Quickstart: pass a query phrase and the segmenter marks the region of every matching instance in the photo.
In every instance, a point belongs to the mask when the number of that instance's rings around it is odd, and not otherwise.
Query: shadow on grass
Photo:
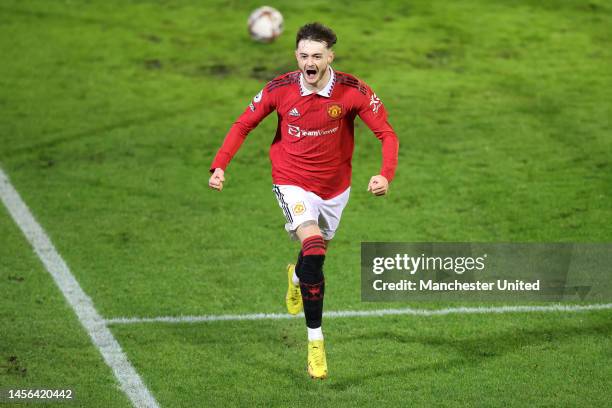
[[[410,361],[406,361],[402,366],[391,369],[369,370],[358,375],[340,376],[330,387],[337,390],[342,390],[360,385],[374,379],[389,377],[413,376],[417,373],[434,372],[445,372],[457,367],[477,366],[493,358],[499,358],[527,347],[538,347],[542,350],[553,349],[557,348],[560,343],[582,336],[595,336],[607,338],[612,337],[612,320],[578,326],[535,329],[506,330],[486,335],[480,331],[471,333],[469,337],[463,337],[453,336],[449,333],[437,335],[404,334],[400,332],[380,331],[373,331],[366,334],[357,336],[353,335],[341,336],[334,340],[339,343],[344,342],[367,343],[354,349],[355,354],[361,354],[367,359],[365,349],[371,349],[371,343],[392,342],[405,349],[408,344],[420,345],[429,349],[439,349],[455,357],[438,362],[421,364],[414,364]],[[359,349],[365,350],[362,354]]]
[[[543,355],[548,352],[554,352],[564,343],[583,337],[612,339],[612,320],[598,320],[590,322],[582,322],[575,320],[564,322],[546,320],[545,327],[515,328],[511,327],[499,329],[489,326],[463,332],[455,326],[430,329],[427,334],[419,334],[404,327],[366,328],[344,331],[337,327],[329,338],[328,355],[331,377],[320,386],[337,391],[345,391],[387,378],[407,378],[422,375],[428,377],[445,374],[457,369],[472,368],[527,348],[535,349]],[[312,390],[312,383],[305,373],[306,353],[304,333],[295,326],[299,322],[292,321],[288,327],[285,321],[280,328],[278,322],[257,322],[257,326],[245,327],[245,322],[218,322],[209,324],[158,326],[164,333],[163,340],[174,336],[174,342],[199,350],[214,348],[219,364],[212,370],[221,375],[224,370],[222,362],[240,366],[246,379],[262,378],[262,385],[276,387],[288,382],[299,389]],[[343,372],[336,368],[340,361],[351,366],[350,370]],[[382,356],[393,357],[393,367],[386,367]],[[438,361],[427,361],[426,353],[430,353],[433,358],[439,357]],[[418,351],[419,358],[411,359],[406,356]],[[203,354],[194,358],[210,359],[210,355]]]

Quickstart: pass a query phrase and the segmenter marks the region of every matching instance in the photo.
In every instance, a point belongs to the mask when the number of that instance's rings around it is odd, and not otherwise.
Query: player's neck
[[[328,66],[324,74],[319,81],[313,85],[310,84],[305,81],[304,82],[306,89],[314,93],[318,93],[319,92],[325,88],[329,82],[331,77],[331,70]]]

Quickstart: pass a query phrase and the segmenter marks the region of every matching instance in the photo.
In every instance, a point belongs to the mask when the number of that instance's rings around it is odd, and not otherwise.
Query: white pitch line
[[[108,328],[105,321],[97,312],[90,297],[83,291],[79,284],[43,229],[37,222],[26,205],[12,185],[4,171],[0,167],[0,197],[14,220],[25,236],[76,314],[79,320],[91,338],[93,343],[100,352],[107,365],[111,368],[123,391],[131,401],[134,407],[146,407],[157,408],[158,404],[154,397],[143,382],[137,372]]]
[[[391,315],[436,316],[455,314],[491,314],[537,312],[574,312],[612,309],[612,303],[608,304],[574,305],[566,305],[558,304],[542,306],[511,306],[489,307],[462,307],[438,309],[417,309],[409,308],[391,309],[334,311],[324,312],[324,318],[367,317],[375,317]],[[303,317],[298,315],[267,313],[251,314],[206,315],[196,316],[166,316],[142,318],[136,317],[123,317],[107,319],[106,324],[164,323],[190,323],[224,321],[257,320],[276,320]]]

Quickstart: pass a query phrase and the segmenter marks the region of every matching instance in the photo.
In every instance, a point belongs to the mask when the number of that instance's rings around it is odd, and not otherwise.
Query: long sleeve
[[[398,162],[399,140],[394,130],[388,122],[386,109],[380,100],[372,90],[366,86],[367,92],[361,99],[358,112],[359,116],[381,142],[382,144],[382,163],[380,173],[390,182],[393,180]]]
[[[249,105],[236,121],[232,125],[225,138],[222,145],[216,154],[210,167],[212,173],[217,167],[225,170],[251,130],[255,128],[265,117],[275,109],[276,103],[264,87],[253,99]]]

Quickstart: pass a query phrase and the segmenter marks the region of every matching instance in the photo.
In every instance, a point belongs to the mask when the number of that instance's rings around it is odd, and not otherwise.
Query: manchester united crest
[[[342,105],[334,103],[328,106],[327,112],[330,118],[334,119],[338,119],[342,114],[343,112]]]
[[[304,202],[299,202],[295,204],[293,208],[293,211],[295,215],[300,215],[304,213],[305,211],[305,207],[303,203]]]

